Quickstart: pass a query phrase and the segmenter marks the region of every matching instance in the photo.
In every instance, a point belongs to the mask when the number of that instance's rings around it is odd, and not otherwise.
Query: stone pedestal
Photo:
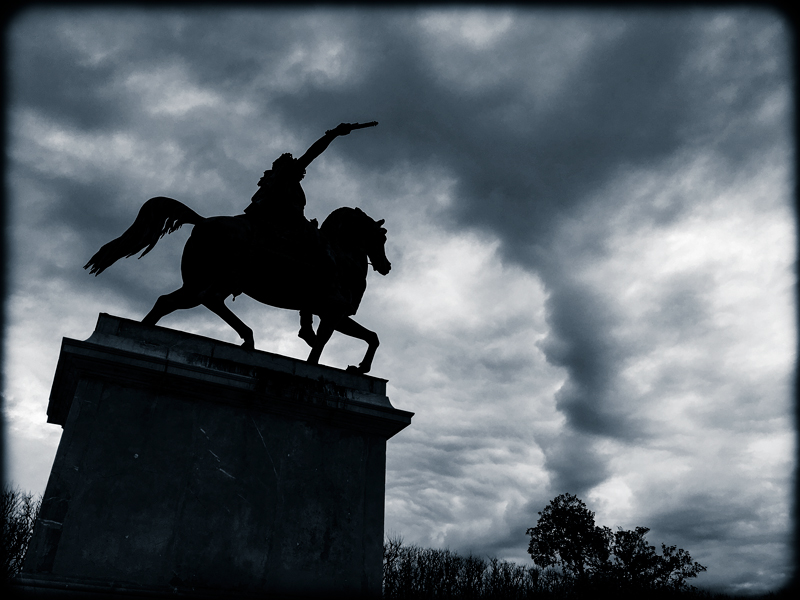
[[[386,381],[259,351],[248,351],[224,342],[101,314],[95,332],[86,342],[64,338],[48,409],[48,421],[64,428],[18,589],[48,595],[111,593],[133,597],[182,596],[213,597],[250,596],[381,597],[386,440],[410,424],[412,413],[393,408],[385,394]]]

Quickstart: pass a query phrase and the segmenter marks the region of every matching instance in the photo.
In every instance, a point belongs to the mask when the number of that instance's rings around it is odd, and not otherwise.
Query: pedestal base
[[[61,424],[64,429],[24,569],[16,587],[51,594],[75,591],[142,597],[164,594],[204,597],[255,595],[381,597],[386,440],[409,424],[412,414],[394,409],[385,395],[385,381],[235,346],[205,338],[101,314],[95,333],[86,342],[64,339],[48,410],[48,422]]]

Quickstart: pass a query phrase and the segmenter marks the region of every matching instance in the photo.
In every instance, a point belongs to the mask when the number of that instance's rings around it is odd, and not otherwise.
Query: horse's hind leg
[[[364,358],[358,366],[348,366],[347,371],[352,372],[356,372],[364,374],[370,371],[372,363],[377,349],[379,345],[379,339],[376,333],[367,329],[349,317],[344,317],[336,326],[336,330],[344,334],[367,342],[368,348]]]
[[[148,325],[155,325],[160,319],[176,310],[194,308],[200,304],[199,294],[194,290],[188,289],[184,286],[173,292],[159,297],[151,311],[142,319],[142,323]]]
[[[254,340],[253,331],[232,312],[224,303],[226,296],[219,294],[206,294],[203,300],[202,304],[221,318],[237,332],[244,341],[242,347],[246,349],[254,349]]]

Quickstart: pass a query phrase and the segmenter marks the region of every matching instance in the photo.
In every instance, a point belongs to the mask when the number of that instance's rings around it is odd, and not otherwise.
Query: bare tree
[[[38,514],[41,503],[41,497],[35,498],[33,494],[23,492],[18,489],[5,485],[2,494],[2,516],[3,522],[2,545],[2,581],[7,582],[20,572],[33,531],[33,526]]]

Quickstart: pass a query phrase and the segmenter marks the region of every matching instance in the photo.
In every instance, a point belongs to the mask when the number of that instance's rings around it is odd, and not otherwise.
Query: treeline
[[[384,546],[384,599],[408,600],[448,598],[470,600],[509,600],[599,597],[630,598],[668,598],[709,597],[686,583],[707,569],[693,560],[687,551],[662,544],[661,554],[643,537],[650,529],[639,527],[632,531],[620,530],[613,532],[608,528],[595,526],[594,515],[578,497],[563,493],[551,501],[540,514],[536,526],[527,530],[530,540],[528,551],[535,565],[526,567],[495,559],[485,559],[472,555],[464,557],[447,550],[424,549],[413,545],[405,547],[399,538],[388,539]]]
[[[388,600],[410,600],[447,598],[469,600],[521,600],[529,598],[568,598],[569,583],[562,574],[554,570],[520,566],[508,561],[488,559],[473,555],[462,556],[449,550],[422,548],[415,545],[404,545],[401,538],[389,538],[384,545],[383,576],[383,599]]]
[[[534,600],[545,600],[611,597],[616,599],[639,598],[658,599],[679,598],[729,599],[734,597],[701,591],[686,583],[707,569],[694,561],[686,550],[662,544],[660,553],[644,539],[648,528],[638,527],[634,531],[618,530],[595,526],[594,515],[575,495],[563,494],[556,498],[541,512],[536,526],[527,530],[530,540],[528,550],[534,565],[522,566],[508,561],[471,555],[463,556],[449,550],[422,548],[415,545],[404,545],[400,537],[386,539],[383,550],[383,599],[388,600]],[[3,528],[0,560],[2,571],[0,587],[20,572],[42,500],[6,485],[1,498]],[[747,600],[795,598],[789,589]]]
[[[391,538],[384,543],[383,578],[383,599],[388,600],[426,600],[431,599],[488,600],[545,600],[589,598],[606,596],[617,598],[711,598],[710,594],[688,587],[684,589],[624,589],[606,582],[579,578],[559,570],[534,566],[525,567],[508,561],[491,558],[487,559],[473,555],[463,556],[449,550],[424,548],[414,545],[404,545],[400,538]]]
[[[520,566],[512,562],[470,555],[462,556],[449,550],[431,549],[404,544],[399,537],[387,539],[384,544],[383,569],[383,596],[385,600],[432,600],[436,599],[471,600],[541,600],[598,598],[631,599],[689,599],[728,600],[735,597],[696,589],[687,583],[708,569],[692,559],[687,550],[661,544],[660,552],[646,541],[647,527],[637,527],[633,530],[612,529],[595,525],[594,515],[578,497],[563,493],[551,501],[539,514],[537,524],[525,532],[530,536],[528,551],[534,566]],[[748,600],[774,600],[797,597],[788,589],[760,596],[748,596]]]

